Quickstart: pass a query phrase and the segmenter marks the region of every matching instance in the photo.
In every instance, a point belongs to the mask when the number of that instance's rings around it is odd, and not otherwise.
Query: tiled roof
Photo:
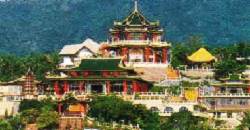
[[[74,69],[78,70],[82,70],[95,71],[103,71],[108,70],[106,71],[111,71],[124,70],[120,67],[120,63],[121,59],[115,58],[117,59],[111,58],[94,58],[92,59],[84,59],[82,60],[80,65],[78,65],[80,66]]]
[[[59,54],[62,55],[73,55],[80,51],[80,49],[83,49],[81,48],[85,47],[91,51],[93,53],[97,54],[99,49],[99,44],[95,42],[91,39],[86,39],[83,43],[79,44],[67,45],[64,46],[62,50],[61,50]]]
[[[204,48],[200,48],[199,50],[195,52],[190,56],[188,56],[188,60],[192,61],[193,62],[209,62],[216,59],[213,55]]]

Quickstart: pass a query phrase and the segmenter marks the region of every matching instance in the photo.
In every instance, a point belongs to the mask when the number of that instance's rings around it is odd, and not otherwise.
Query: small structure
[[[204,48],[200,48],[199,50],[195,52],[191,55],[187,57],[189,61],[190,61],[194,63],[198,63],[196,64],[200,63],[202,64],[206,63],[210,63],[216,59],[213,55]]]
[[[95,58],[91,59],[83,59],[78,67],[73,68],[69,69],[58,69],[57,74],[47,76],[48,79],[54,87],[55,95],[63,95],[64,93],[73,92],[78,95],[85,94],[91,94],[95,93],[102,94],[118,93],[125,94],[131,94],[137,92],[147,92],[149,87],[151,83],[143,80],[135,73],[133,69],[129,68],[125,68],[125,65],[121,61],[121,59],[113,58]]]
[[[1,84],[8,86],[21,86],[21,99],[32,99],[37,98],[38,94],[38,88],[42,85],[40,81],[36,80],[36,78],[32,71],[29,69],[26,74],[15,80],[3,83]],[[18,87],[17,89],[19,89]]]
[[[184,70],[181,71],[181,74],[186,77],[199,79],[200,78],[213,78],[214,74],[213,69],[213,64],[216,60],[216,58],[209,52],[204,48],[200,48],[200,49],[189,56],[187,58],[190,63],[186,66]]]
[[[14,83],[8,82],[4,83],[0,83],[0,117],[9,116],[14,115],[18,113],[19,105],[22,98],[22,85]]]
[[[200,88],[200,100],[201,104],[204,104],[207,108],[208,112],[216,118],[228,121],[235,122],[232,124],[228,124],[236,126],[240,123],[239,120],[241,118],[244,111],[248,111],[250,107],[250,84],[249,79],[245,78],[240,75],[229,75],[229,77],[228,78],[220,79],[220,82],[211,83],[211,86],[207,87],[204,87]]]
[[[94,41],[91,39],[86,39],[83,43],[79,44],[67,45],[66,44],[60,52],[59,54],[62,58],[62,63],[61,63],[58,65],[62,68],[68,68],[75,67],[75,66],[80,64],[81,60],[85,58],[92,58],[97,56],[98,54],[99,48],[99,44]]]
[[[86,102],[80,102],[80,101],[77,103],[66,104],[62,105],[63,104],[59,103],[59,111],[60,115],[59,124],[59,128],[60,130],[77,129],[83,129],[83,123],[85,116],[87,112],[87,106]]]
[[[58,101],[58,112],[60,116],[59,123],[59,129],[62,130],[68,130],[75,129],[79,130],[83,129],[83,122],[86,116],[88,108],[87,102],[86,100],[84,101],[77,100],[72,94],[68,94],[61,98],[63,99]]]
[[[134,10],[122,21],[117,22],[117,21],[114,22],[114,26],[109,30],[110,34],[110,38],[105,44],[104,42],[105,47],[102,47],[102,53],[108,51],[112,57],[123,57],[124,62],[129,65],[136,67],[154,67],[167,66],[169,62],[170,56],[170,52],[169,50],[171,45],[167,42],[163,42],[162,39],[163,30],[160,26],[159,21],[151,22],[146,19],[138,9],[137,4],[135,4]]]
[[[180,70],[176,70],[170,67],[169,66],[166,70],[166,76],[164,80],[159,82],[158,84],[157,82],[157,86],[163,86],[161,87],[172,86],[176,86],[180,85],[181,81],[181,75],[179,71]]]

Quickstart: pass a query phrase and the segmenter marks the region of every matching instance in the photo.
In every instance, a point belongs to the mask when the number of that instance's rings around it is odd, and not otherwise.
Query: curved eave
[[[59,77],[47,77],[48,79],[53,80],[61,80],[59,79],[64,80],[114,80],[129,79],[142,79],[138,76],[129,76],[127,77],[128,76],[122,77],[101,77],[103,76],[97,77],[93,77],[95,76],[91,77],[92,76],[87,77],[80,77],[76,78],[70,77],[61,77],[57,76]]]
[[[189,56],[188,55],[188,60],[194,63],[209,63],[215,61],[215,58],[207,60],[201,59],[194,59]]]
[[[136,44],[111,44],[107,47],[111,48],[124,47],[124,46],[127,47],[135,47],[133,46],[147,47],[159,48],[164,47],[171,47],[171,44],[162,44],[158,45],[154,44],[140,44],[134,43]]]

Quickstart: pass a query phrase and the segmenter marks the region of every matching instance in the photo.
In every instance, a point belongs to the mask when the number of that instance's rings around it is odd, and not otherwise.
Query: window
[[[166,107],[164,111],[164,113],[173,113],[173,108],[171,107]]]
[[[217,112],[216,115],[217,113],[217,118],[221,118],[221,112]]]
[[[111,92],[123,92],[123,84],[121,83],[114,83],[111,87]]]
[[[152,107],[149,109],[153,112],[159,112],[159,109],[156,107]]]
[[[143,38],[143,34],[141,33],[130,33],[129,35],[129,39],[134,40],[142,40]]]
[[[183,111],[188,111],[188,108],[183,106],[182,107],[181,106],[179,110],[180,112]]]
[[[232,118],[232,113],[227,113],[227,118]]]

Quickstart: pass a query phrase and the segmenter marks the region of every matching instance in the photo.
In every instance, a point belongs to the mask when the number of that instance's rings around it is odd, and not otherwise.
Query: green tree
[[[190,36],[185,42],[181,43],[177,43],[173,44],[172,50],[171,65],[175,68],[179,67],[181,65],[187,65],[189,61],[187,61],[187,56],[190,55],[194,52],[198,50],[199,48],[204,47],[205,47],[205,44],[203,42],[201,37],[199,36]]]
[[[26,110],[33,109],[40,111],[43,109],[52,110],[50,111],[56,110],[56,106],[57,106],[56,102],[51,99],[52,98],[48,98],[41,101],[35,100],[28,100],[26,99],[21,101],[21,103],[19,107],[19,111],[21,112]]]
[[[193,116],[191,112],[187,111],[180,111],[182,112],[174,113],[161,125],[161,129],[164,130],[211,130],[211,128],[207,125],[206,120],[205,118],[197,117]]]
[[[130,102],[124,100],[118,97],[114,96],[96,96],[90,104],[89,116],[92,117],[96,118],[100,121],[111,122],[113,121],[120,122],[122,121],[127,124],[130,123],[135,124],[133,125],[139,124],[141,128],[145,129],[146,130],[158,130],[159,128],[159,116],[155,113],[150,112],[152,111],[147,110],[145,106],[141,105],[134,105]]]
[[[220,61],[215,64],[215,77],[218,78],[229,76],[229,74],[235,74],[243,72],[246,68],[246,65],[244,64],[240,64],[235,60],[222,60],[224,61]]]
[[[8,121],[0,119],[0,130],[13,130],[13,128],[12,128],[10,123]]]
[[[185,65],[187,63],[186,60],[188,52],[187,48],[182,44],[177,44],[173,46],[172,49],[171,65],[175,68],[179,67],[181,65]]]
[[[0,81],[8,81],[13,80],[20,77],[26,73],[29,67],[30,68],[31,68],[38,80],[43,80],[44,82],[45,78],[44,77],[46,72],[51,72],[55,71],[57,65],[59,61],[59,57],[58,54],[54,53],[48,54],[39,54],[35,53],[37,54],[33,54],[25,56],[18,56],[6,54],[0,54]]]
[[[19,111],[21,112],[27,110],[32,109],[41,110],[39,109],[43,107],[43,106],[42,102],[41,102],[37,100],[29,100],[25,99],[23,100],[22,100],[19,107]]]
[[[24,126],[21,121],[20,115],[16,115],[16,116],[11,117],[8,121],[11,125],[13,128],[13,130],[23,130],[21,129],[25,127]]]
[[[47,110],[43,111],[42,112],[37,119],[37,125],[39,129],[44,130],[52,130],[57,128],[58,126],[59,115],[58,114],[56,111],[45,111]]]
[[[34,109],[27,109],[29,110],[25,110],[21,112],[20,117],[22,124],[31,124],[36,122],[37,118],[38,117],[40,112],[38,110]]]

